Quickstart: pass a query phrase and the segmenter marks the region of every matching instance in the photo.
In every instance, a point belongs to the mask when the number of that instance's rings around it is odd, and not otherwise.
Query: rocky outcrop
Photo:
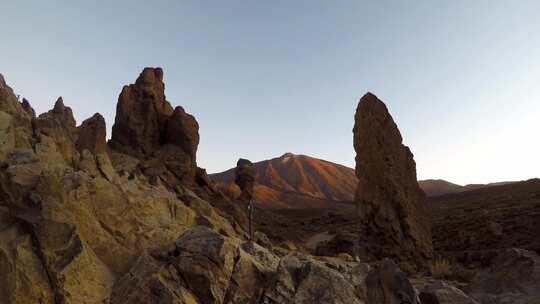
[[[78,133],[75,120],[71,108],[64,105],[62,97],[59,97],[55,103],[53,109],[40,115],[35,119],[32,120],[32,124],[34,136],[37,143],[34,148],[43,162],[49,164],[65,164],[71,166],[76,166],[79,158],[79,154],[76,149],[75,144],[77,139]]]
[[[467,295],[461,290],[443,281],[436,281],[424,287],[419,296],[421,304],[480,304],[478,302]]]
[[[124,87],[119,97],[116,112],[115,122],[112,129],[111,145],[117,150],[140,157],[149,156],[159,149],[164,142],[164,137],[167,120],[172,113],[173,109],[169,102],[165,100],[164,90],[165,86],[163,82],[163,71],[159,68],[145,68],[139,76],[135,83]]]
[[[381,263],[372,269],[370,271],[366,279],[366,283],[368,303],[387,304],[401,304],[405,303],[410,304],[420,304],[419,300],[413,287],[407,277],[393,261],[385,258]]]
[[[104,118],[98,112],[91,117],[83,121],[81,125],[78,128],[78,138],[76,144],[76,148],[81,154],[83,150],[87,149],[94,154],[106,152],[106,127]]]
[[[246,159],[238,159],[237,165],[235,171],[235,182],[239,187],[241,191],[240,195],[238,199],[245,202],[248,202],[252,200],[254,192],[255,176],[255,171],[252,162]]]
[[[274,280],[266,291],[260,303],[267,304],[279,303],[286,304],[308,304],[312,303],[357,304],[363,304],[365,299],[362,293],[364,289],[365,277],[360,273],[349,272],[354,278],[349,277],[347,278],[337,270],[326,266],[322,263],[306,257],[292,254],[286,256],[281,259]]]
[[[256,303],[263,293],[266,281],[277,266],[278,262],[277,258],[267,250],[255,244],[250,244],[248,248],[237,239],[229,238],[204,227],[197,227],[187,231],[180,237],[169,251],[146,253],[141,256],[130,272],[120,279],[114,288],[111,299],[111,304],[122,303],[156,303],[167,300],[171,303]]]
[[[202,303],[218,303],[309,304],[314,303],[357,304],[364,303],[361,290],[365,291],[365,278],[369,267],[349,267],[338,262],[331,265],[302,255],[289,254],[280,259],[264,248],[254,243],[245,243],[237,239],[226,237],[207,228],[195,227],[185,232],[168,251],[161,252],[157,251],[144,253],[130,271],[115,284],[111,300],[111,304],[128,303]],[[337,271],[339,267],[348,268]]]
[[[494,258],[490,267],[478,273],[469,286],[471,296],[472,295],[482,303],[533,303],[540,300],[540,256],[534,252],[520,249],[506,249]]]
[[[399,260],[407,260],[423,268],[432,256],[431,225],[430,217],[425,201],[425,195],[417,183],[415,163],[411,152],[408,147],[402,144],[402,137],[384,103],[371,93],[368,93],[361,98],[356,111],[354,130],[354,147],[357,154],[356,159],[356,174],[359,180],[356,195],[356,201],[358,205],[361,219],[365,227],[367,239],[366,246],[368,251],[378,257],[389,257]]]
[[[234,221],[224,217],[222,212],[190,190],[191,185],[182,183],[174,174],[173,162],[180,162],[186,154],[194,153],[195,149],[187,149],[178,142],[162,145],[157,152],[166,155],[170,160],[153,156],[141,159],[115,151],[111,151],[112,163],[105,145],[105,124],[99,113],[86,120],[77,129],[72,111],[60,98],[51,111],[34,118],[28,104],[20,103],[4,80],[0,78],[0,189],[0,282],[0,303],[102,303],[108,301],[114,282],[128,271],[146,250],[165,247],[190,227],[203,225],[232,237],[237,236],[237,230],[231,226]],[[173,176],[174,190],[164,186],[160,179],[165,173],[159,173],[157,180],[147,173],[159,167]],[[195,169],[190,157],[188,167]]]
[[[32,115],[25,111],[22,104],[18,100],[13,91],[6,83],[4,78],[0,73],[0,161],[4,160],[9,152],[14,149],[29,149],[32,145]]]
[[[158,177],[170,187],[179,182],[184,183],[194,183],[196,174],[196,153],[199,141],[198,124],[193,116],[186,113],[183,108],[179,106],[174,109],[166,99],[164,94],[163,71],[159,68],[145,68],[134,84],[124,87],[119,97],[116,112],[115,124],[112,129],[112,137],[109,144],[116,151],[133,156],[147,162],[142,168],[145,174]]]

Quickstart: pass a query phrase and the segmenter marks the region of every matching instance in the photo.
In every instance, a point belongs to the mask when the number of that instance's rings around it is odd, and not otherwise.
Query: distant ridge
[[[254,163],[256,174],[256,180],[255,199],[261,202],[292,202],[309,200],[318,202],[325,201],[352,201],[356,185],[356,177],[353,169],[323,160],[304,155],[298,155],[291,153],[286,153],[279,157]],[[234,180],[234,168],[220,173],[209,175],[213,180],[224,186],[230,186]]]
[[[420,185],[428,197],[433,197],[451,193],[454,193],[464,191],[464,187],[460,185],[456,184],[440,179],[430,179],[426,180],[419,181]]]
[[[287,206],[307,203],[312,204],[326,204],[330,201],[352,201],[356,190],[357,180],[354,169],[324,160],[305,155],[295,154],[288,152],[279,157],[254,163],[256,177],[255,198],[258,202],[272,203],[276,205]],[[485,184],[472,184],[464,186],[456,184],[440,179],[419,180],[420,186],[428,197],[433,197],[493,186],[508,184],[514,182],[504,182]],[[230,191],[236,191],[234,184],[234,168],[218,173],[213,174],[209,176],[222,187],[226,188]]]

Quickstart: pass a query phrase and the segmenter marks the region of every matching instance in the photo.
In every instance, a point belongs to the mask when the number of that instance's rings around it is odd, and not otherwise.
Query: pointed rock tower
[[[368,93],[361,98],[356,111],[354,130],[354,146],[356,153],[356,174],[359,180],[355,197],[359,209],[361,220],[366,232],[366,246],[369,253],[379,257],[388,257],[401,261],[405,261],[422,268],[426,266],[433,253],[431,233],[431,221],[425,201],[425,195],[417,183],[416,165],[411,152],[408,147],[402,144],[402,138],[397,126],[384,103],[371,93]]]
[[[175,109],[166,99],[164,91],[163,72],[162,68],[145,68],[134,83],[124,87],[119,97],[116,112],[115,122],[112,128],[112,135],[109,146],[116,151],[130,155],[148,162],[143,167],[146,175],[157,175],[172,186],[178,181],[194,183],[196,174],[196,153],[199,142],[199,126],[195,118],[178,105]],[[166,170],[161,165],[165,166]]]

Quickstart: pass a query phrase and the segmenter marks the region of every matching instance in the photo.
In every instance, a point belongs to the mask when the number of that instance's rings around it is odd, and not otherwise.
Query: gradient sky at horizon
[[[48,111],[59,95],[73,108],[78,123],[98,111],[106,118],[109,134],[113,123],[117,98],[123,85],[133,82],[144,66],[159,66],[164,68],[167,99],[174,105],[181,105],[196,117],[200,125],[201,140],[198,152],[198,164],[213,173],[233,167],[240,156],[256,161],[276,157],[286,152],[305,154],[354,167],[352,140],[353,118],[358,99],[369,90],[386,102],[416,160],[419,179],[440,178],[461,184],[527,179],[540,176],[540,1],[339,1],[68,1],[37,1],[19,0],[0,2],[0,71],[17,93],[29,99],[37,113]]]

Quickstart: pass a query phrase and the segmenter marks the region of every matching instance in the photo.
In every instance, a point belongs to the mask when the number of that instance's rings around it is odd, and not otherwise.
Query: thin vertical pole
[[[248,207],[249,211],[249,240],[251,243],[253,239],[252,222],[253,204],[253,203],[252,199],[251,201],[250,199]]]

